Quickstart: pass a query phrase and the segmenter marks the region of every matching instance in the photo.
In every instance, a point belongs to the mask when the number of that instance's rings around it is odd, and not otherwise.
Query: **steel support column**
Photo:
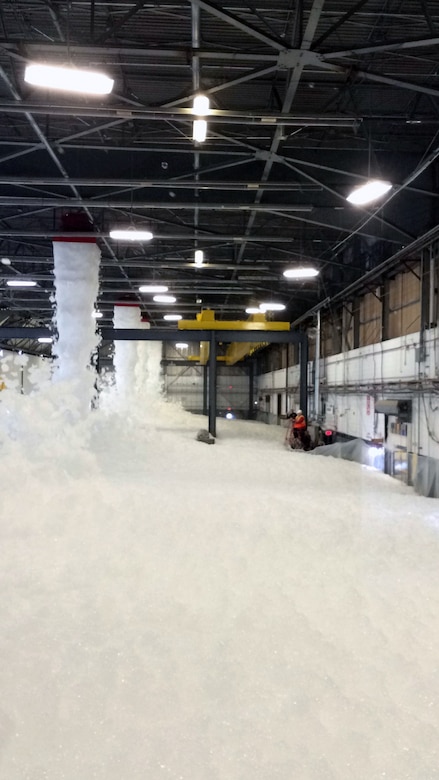
[[[320,357],[321,325],[321,315],[320,310],[317,313],[316,333],[315,350],[315,362],[314,385],[314,414],[317,421],[320,417]]]
[[[210,434],[215,437],[216,435],[216,418],[217,396],[217,376],[216,351],[217,344],[214,330],[210,334],[209,371],[209,399],[208,422],[208,429]]]
[[[203,415],[208,415],[208,368],[207,363],[203,365]]]
[[[248,365],[249,389],[249,396],[248,415],[248,419],[254,419],[254,361],[251,359]]]
[[[300,407],[303,411],[306,417],[308,412],[308,380],[307,376],[308,358],[308,341],[305,334],[301,334],[299,345],[300,383]]]

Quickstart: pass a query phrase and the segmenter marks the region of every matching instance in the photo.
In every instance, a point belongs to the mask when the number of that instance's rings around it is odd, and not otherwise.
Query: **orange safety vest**
[[[298,430],[305,430],[306,428],[306,422],[305,418],[303,414],[297,416],[296,417],[293,422],[293,429]]]

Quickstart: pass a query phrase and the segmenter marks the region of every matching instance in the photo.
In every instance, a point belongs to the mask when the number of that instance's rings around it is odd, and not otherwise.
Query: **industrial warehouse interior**
[[[0,30],[1,169],[0,204],[2,255],[11,261],[2,278],[3,324],[38,324],[51,322],[53,281],[52,239],[62,228],[62,213],[79,211],[87,215],[102,252],[98,305],[106,321],[111,321],[114,302],[131,294],[154,325],[161,324],[167,310],[137,289],[152,282],[166,284],[177,299],[173,311],[192,318],[202,307],[214,309],[222,319],[244,319],[246,308],[272,299],[286,306],[282,316],[295,326],[312,321],[312,313],[325,302],[324,312],[337,310],[343,299],[366,294],[419,258],[422,246],[433,242],[437,225],[437,97],[437,10],[432,2],[262,0],[243,2],[100,2],[15,1],[1,3]],[[102,71],[115,82],[110,95],[82,95],[26,83],[25,68],[34,62]],[[345,200],[351,191],[371,178],[388,181],[393,187],[372,206],[353,205]],[[209,99],[206,141],[193,142],[194,98],[201,93]],[[124,243],[109,237],[112,230],[129,227],[152,232],[152,241]],[[303,264],[316,266],[320,275],[312,280],[286,280],[283,271]],[[31,290],[7,288],[5,283],[23,276],[38,282]],[[203,251],[202,268],[195,263],[195,250]]]
[[[438,780],[439,696],[437,668],[439,557],[439,363],[438,336],[439,244],[439,6],[431,0],[138,0],[0,0],[0,455],[6,471],[1,493],[0,778],[7,780],[376,780]],[[304,412],[308,440],[292,437],[289,414]]]

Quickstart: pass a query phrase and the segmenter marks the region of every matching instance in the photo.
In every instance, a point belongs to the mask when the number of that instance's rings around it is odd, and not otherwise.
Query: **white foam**
[[[69,383],[78,402],[77,406],[80,414],[84,415],[88,413],[93,395],[96,375],[92,362],[99,340],[96,330],[96,322],[92,315],[98,292],[100,251],[96,244],[90,243],[53,241],[56,308],[54,318],[57,334],[53,352],[57,357],[54,375],[56,381]]]
[[[6,391],[0,394],[0,451],[7,476],[1,491],[0,559],[0,658],[0,776],[12,780],[162,780],[272,780],[432,779],[438,777],[439,679],[437,672],[439,589],[439,541],[434,500],[421,497],[397,481],[354,463],[285,450],[282,429],[255,423],[218,420],[218,441],[211,447],[194,440],[205,421],[157,398],[153,408],[130,409],[124,414],[100,408],[79,423],[66,424],[57,386],[29,397]],[[13,437],[6,435],[8,412],[17,418]]]

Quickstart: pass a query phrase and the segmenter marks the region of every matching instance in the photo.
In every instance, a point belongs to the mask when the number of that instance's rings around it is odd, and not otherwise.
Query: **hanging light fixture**
[[[144,230],[137,230],[134,228],[130,228],[126,229],[115,229],[111,230],[109,234],[111,238],[115,240],[128,241],[148,241],[152,239],[153,235],[150,231]]]
[[[150,284],[148,285],[142,285],[138,288],[140,293],[165,293],[168,291],[168,287],[166,285],[154,284]]]
[[[24,79],[27,83],[37,86],[65,91],[87,94],[108,94],[113,90],[114,80],[102,73],[94,71],[84,70],[68,67],[62,67],[37,63],[31,63],[25,68]]]
[[[372,202],[389,192],[393,185],[390,182],[376,179],[367,182],[363,185],[356,188],[347,196],[346,200],[355,205],[364,205]]]
[[[177,299],[174,296],[170,295],[165,295],[157,294],[159,295],[154,295],[153,299],[155,302],[162,303],[175,303]]]
[[[283,271],[283,277],[290,279],[301,279],[314,278],[319,274],[319,270],[313,267],[307,267],[301,266],[294,268],[290,268]]]
[[[12,287],[33,287],[37,285],[37,282],[29,279],[24,279],[19,278],[15,279],[10,279],[6,281],[7,286]]]
[[[253,314],[262,313],[260,308],[255,306],[250,306],[245,309],[245,312],[248,314]]]
[[[196,119],[193,123],[193,132],[192,139],[197,142],[201,143],[205,141],[207,136],[207,121],[203,119]]]
[[[205,116],[209,114],[210,105],[210,101],[207,95],[199,94],[194,97],[193,104],[193,111],[196,116],[201,117]]]
[[[194,253],[194,262],[195,266],[200,267],[203,265],[204,261],[204,254],[203,250],[197,249]]]
[[[193,112],[197,118],[193,121],[193,140],[200,143],[204,142],[206,140],[207,132],[207,121],[203,118],[209,114],[209,110],[210,102],[208,97],[202,94],[199,94],[194,97],[193,104]]]
[[[178,314],[166,314],[168,315],[164,315],[163,319],[166,321],[178,321],[182,319],[182,316]]]
[[[266,313],[264,312],[271,311],[281,311],[285,309],[286,308],[284,304],[276,302],[265,302],[260,304],[260,311]]]

